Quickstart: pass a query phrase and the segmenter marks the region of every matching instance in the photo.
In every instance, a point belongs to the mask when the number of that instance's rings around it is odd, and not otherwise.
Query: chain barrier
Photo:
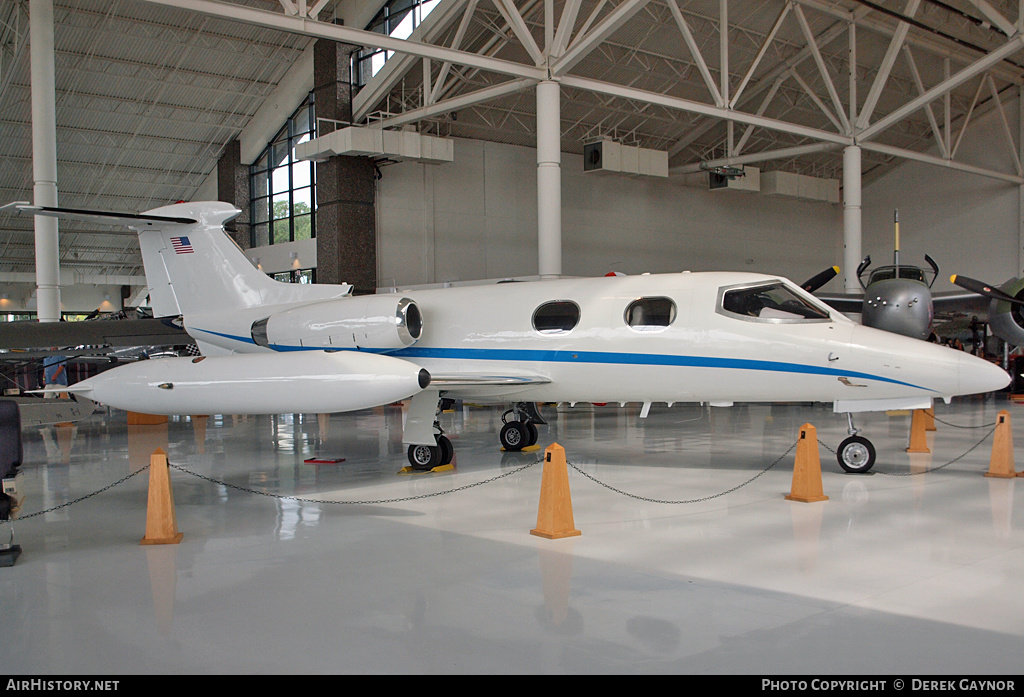
[[[473,488],[496,481],[523,471],[543,461],[543,457],[535,461],[485,480],[438,492],[391,499],[365,500],[325,500],[275,494],[248,488],[228,483],[191,471],[180,466],[168,463],[169,467],[203,480],[244,492],[274,498],[309,503],[339,505],[373,505],[397,503],[440,496]]]
[[[374,505],[398,503],[447,495],[488,484],[519,473],[544,461],[542,457],[535,461],[481,481],[437,492],[397,498],[369,500],[327,500],[275,494],[233,484],[191,471],[181,466],[169,463],[168,467],[202,480],[243,492],[273,498],[308,503],[338,505]],[[726,496],[750,484],[774,468],[795,449],[799,441],[795,441],[785,452],[759,472],[742,483],[718,493],[694,499],[678,500],[657,499],[627,492],[601,481],[572,462],[567,462],[568,466],[587,479],[609,490],[632,499],[653,503],[676,505],[700,503]],[[96,491],[47,509],[20,516],[18,520],[24,520],[56,511],[98,495],[123,483],[149,469],[147,465]],[[917,472],[875,472],[889,476],[912,476],[941,470],[961,460],[987,440],[995,432],[995,424],[989,424],[991,430],[964,453],[941,465]],[[818,444],[835,455],[837,451],[819,439]],[[963,426],[960,428],[977,428],[982,426]]]
[[[566,462],[570,467],[586,478],[603,487],[621,495],[638,500],[655,503],[676,505],[698,503],[716,499],[736,491],[748,485],[772,469],[794,450],[799,441],[795,441],[788,450],[761,471],[749,479],[731,488],[716,494],[694,499],[684,500],[663,500],[646,497],[630,493],[614,487],[597,479],[572,462]]]
[[[938,422],[951,427],[964,429],[985,428],[994,427],[998,422],[993,422],[989,424],[973,425],[959,425],[948,422],[941,419],[937,417],[933,417],[934,420]]]
[[[886,472],[878,470],[872,470],[876,473],[887,476],[899,477],[920,475],[941,470],[957,462],[968,455],[988,439],[995,432],[995,425],[991,425],[992,427],[989,432],[962,454],[943,464],[920,471],[914,472]],[[819,439],[818,443],[833,454],[838,452]]]
[[[113,488],[149,469],[150,465],[148,464],[136,471],[96,491],[58,505],[51,508],[35,512],[30,514],[18,516],[18,520],[23,520],[52,512],[75,504]]]

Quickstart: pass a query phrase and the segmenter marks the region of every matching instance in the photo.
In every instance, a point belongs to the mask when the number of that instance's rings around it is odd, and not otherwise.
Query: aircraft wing
[[[444,389],[463,387],[511,387],[526,386],[551,383],[551,379],[541,376],[507,376],[464,374],[432,375],[430,385]]]
[[[0,350],[18,351],[20,357],[25,357],[24,351],[38,350],[44,353],[52,347],[60,347],[62,355],[78,355],[104,353],[111,348],[188,345],[195,343],[178,321],[168,318],[155,319],[133,319],[43,323],[34,321],[25,321],[0,323]]]
[[[987,316],[991,300],[979,294],[964,290],[960,290],[933,294],[932,298],[935,315],[942,315],[946,316],[959,314]]]
[[[862,312],[863,294],[822,293],[814,293],[815,297],[842,313],[858,313]]]

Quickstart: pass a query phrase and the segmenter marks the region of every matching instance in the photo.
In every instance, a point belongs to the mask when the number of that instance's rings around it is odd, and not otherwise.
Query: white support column
[[[538,261],[539,275],[543,278],[556,278],[562,274],[561,242],[561,186],[560,163],[560,87],[556,81],[546,80],[537,84],[537,193],[538,215]]]
[[[843,212],[844,246],[843,266],[844,274],[844,292],[849,293],[858,293],[862,291],[856,273],[862,257],[861,165],[861,148],[852,144],[844,149],[843,166],[843,188],[844,208]]]
[[[1018,188],[1018,235],[1017,258],[1017,277],[1024,276],[1024,184],[1020,184]],[[1017,144],[1019,157],[1024,161],[1024,87],[1018,87],[1018,110],[1017,133],[1018,139]],[[1024,2],[1020,13],[1024,14]]]
[[[57,175],[56,152],[54,40],[52,0],[30,0],[30,48],[34,192],[34,204],[41,206],[57,206]],[[60,283],[58,225],[56,217],[34,216],[37,299],[37,315],[40,322],[55,322],[60,320]]]

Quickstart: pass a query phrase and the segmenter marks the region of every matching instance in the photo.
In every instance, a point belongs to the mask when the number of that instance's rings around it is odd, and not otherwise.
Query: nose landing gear
[[[858,435],[858,430],[854,427],[852,415],[847,413],[849,426],[848,431],[849,437],[841,442],[837,451],[837,459],[839,464],[846,472],[860,474],[868,472],[875,462],[876,454],[873,444],[867,439]]]

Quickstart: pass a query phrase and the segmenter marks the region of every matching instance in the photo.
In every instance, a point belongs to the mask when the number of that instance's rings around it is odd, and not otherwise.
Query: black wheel
[[[519,451],[526,446],[529,438],[529,434],[526,427],[522,422],[514,421],[505,424],[502,428],[500,434],[500,441],[503,448],[508,451]]]
[[[875,461],[876,454],[873,445],[865,438],[858,436],[852,436],[842,441],[837,451],[837,459],[840,465],[846,472],[855,473],[866,473],[871,469]]]
[[[538,442],[539,436],[538,430],[535,424],[529,421],[524,424],[528,432],[528,436],[526,446],[533,446]]]
[[[450,441],[444,434],[437,436],[437,441],[440,452],[440,460],[439,465],[447,465],[452,462],[454,455],[454,448]]]
[[[408,451],[408,459],[413,469],[428,471],[440,465],[442,453],[441,448],[437,446],[421,445],[414,444],[409,446]]]

